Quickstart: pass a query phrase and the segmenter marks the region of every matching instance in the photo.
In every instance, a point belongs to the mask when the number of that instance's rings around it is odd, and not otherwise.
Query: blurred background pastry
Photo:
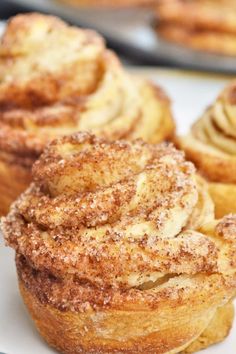
[[[196,165],[202,174],[209,182],[210,192],[214,200],[216,207],[216,212],[217,218],[231,212],[236,212],[236,122],[236,82],[234,81],[228,85],[213,104],[205,111],[200,119],[193,125],[190,133],[186,136],[180,137],[178,142],[179,146],[186,152],[187,158],[192,160]]]
[[[236,55],[236,2],[233,0],[159,0],[156,11],[156,19],[157,17],[156,30],[158,35],[171,42],[179,44],[190,48],[207,52],[216,53],[234,56]]]
[[[6,213],[10,204],[17,196],[28,185],[31,178],[31,166],[40,154],[45,146],[52,138],[81,130],[91,130],[99,136],[104,136],[111,140],[122,138],[131,140],[141,136],[146,142],[156,143],[172,137],[174,133],[174,124],[172,118],[169,99],[161,89],[145,79],[133,76],[126,72],[114,53],[106,49],[103,39],[95,32],[68,26],[62,21],[54,17],[37,14],[18,15],[10,21],[0,43],[0,208],[0,213]]]
[[[213,206],[204,181],[196,175],[192,163],[186,162],[182,153],[165,144],[149,145],[139,140],[130,143],[123,141],[110,142],[86,133],[79,133],[53,141],[33,167],[34,182],[12,207],[2,226],[6,242],[16,250],[16,262],[21,293],[31,315],[40,333],[49,344],[63,353],[106,353],[111,352],[128,353],[178,353],[185,350],[190,353],[222,340],[229,333],[233,317],[231,301],[236,294],[236,216],[228,216],[219,221],[214,220]]]
[[[124,7],[148,6],[151,6],[156,4],[158,0],[117,0],[113,1],[107,0],[59,0],[66,4],[72,5],[75,6],[84,6],[88,7],[91,6],[95,6],[96,8],[103,7],[109,8]]]

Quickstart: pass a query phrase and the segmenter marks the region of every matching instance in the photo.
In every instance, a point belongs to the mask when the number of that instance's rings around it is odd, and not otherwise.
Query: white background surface
[[[8,354],[51,354],[56,352],[47,346],[39,336],[34,328],[21,300],[18,290],[17,285],[14,262],[14,255],[11,250],[3,246],[3,241],[0,235],[0,329],[0,352]],[[180,133],[186,132],[193,120],[195,120],[207,105],[209,105],[228,81],[223,78],[210,78],[207,76],[196,76],[174,72],[147,70],[149,71],[142,70],[142,74],[150,77],[165,88],[172,100],[174,113]],[[221,344],[211,347],[201,353],[203,354],[236,354],[236,322],[230,336]]]

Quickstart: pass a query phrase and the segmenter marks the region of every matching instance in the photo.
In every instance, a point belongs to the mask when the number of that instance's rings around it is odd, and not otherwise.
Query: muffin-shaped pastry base
[[[89,286],[69,283],[67,288],[51,275],[35,271],[26,261],[24,257],[17,255],[16,260],[20,291],[24,301],[40,333],[47,342],[61,352],[66,354],[89,353],[113,353],[118,351],[124,353],[141,353],[145,352],[156,353],[193,353],[221,341],[228,335],[233,323],[234,313],[234,308],[231,302],[213,311],[204,314],[193,312],[187,319],[183,314],[187,310],[188,304],[177,305],[176,299],[171,301],[173,308],[159,306],[151,305],[148,292],[141,294],[137,289],[126,294],[110,289],[103,293],[97,289]],[[78,302],[75,306],[68,309],[68,304],[63,303],[63,295],[70,293],[70,302],[76,299],[76,293],[83,297],[87,297],[87,301],[77,298]],[[117,303],[113,303],[113,308],[109,308],[106,303],[111,297],[119,299]],[[173,323],[173,318],[170,320],[168,310],[176,314],[176,324]],[[91,307],[93,295],[98,300],[94,300],[94,308]],[[56,300],[60,300],[52,306],[50,299]],[[144,301],[142,305],[141,295]],[[187,346],[188,340],[191,344]]]
[[[175,345],[183,340],[184,333],[188,339],[192,332],[201,331],[202,325],[207,322],[207,327],[199,337],[195,340],[185,349],[180,348],[170,353],[194,353],[220,341],[224,340],[227,336],[232,326],[234,315],[234,308],[232,303],[225,305],[218,309],[208,325],[208,319],[200,319],[199,328],[193,328],[189,327],[187,331],[183,328],[188,325],[178,326],[174,331],[172,327],[170,333],[167,327],[161,334],[157,329],[154,333],[148,333],[146,328],[155,329],[155,323],[158,316],[158,312],[144,311],[138,315],[134,315],[133,311],[119,311],[119,314],[115,311],[95,313],[91,310],[90,314],[68,311],[62,312],[49,305],[42,304],[37,297],[30,292],[25,286],[23,282],[19,281],[20,291],[25,304],[39,332],[49,345],[55,348],[60,352],[67,354],[92,353],[102,352],[103,353],[115,353],[119,352],[126,353],[167,353],[172,339]],[[147,334],[142,336],[136,337],[139,332],[147,333]],[[130,336],[130,340],[126,341],[128,336]],[[106,326],[106,316],[107,318],[107,329]]]
[[[209,191],[215,203],[216,217],[220,218],[221,216],[236,212],[235,200],[236,196],[236,104],[236,82],[232,81],[223,91],[217,99],[204,113],[200,118],[192,127],[190,133],[185,136],[177,138],[177,145],[180,149],[184,150],[188,159],[194,162],[199,171],[209,184]]]
[[[7,217],[2,220],[2,228],[7,244],[16,250],[16,263],[21,291],[24,299],[41,333],[50,344],[64,353],[178,353],[193,345],[200,348],[221,340],[228,332],[232,322],[232,313],[225,310],[221,321],[217,311],[233,300],[236,294],[236,216],[230,215],[218,221],[214,219],[213,204],[208,194],[206,184],[200,177],[196,176],[194,166],[185,160],[183,153],[166,144],[150,145],[138,140],[132,142],[122,141],[110,142],[87,133],[80,133],[52,141],[33,168],[34,181],[26,192],[16,201]],[[212,335],[212,321],[217,324],[217,331]]]

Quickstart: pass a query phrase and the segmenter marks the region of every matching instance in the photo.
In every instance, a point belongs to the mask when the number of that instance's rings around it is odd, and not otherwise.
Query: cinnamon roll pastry
[[[195,49],[207,52],[236,56],[236,4],[234,0],[160,0],[157,6],[156,13],[156,28],[158,35],[169,41]]]
[[[99,135],[111,140],[122,138],[130,140],[140,137],[149,142],[154,143],[170,138],[174,132],[174,125],[170,110],[170,103],[164,92],[153,84],[141,78],[129,75],[124,69],[115,54],[106,49],[103,39],[97,34],[91,31],[68,26],[63,22],[55,17],[36,14],[17,15],[10,21],[0,42],[0,213],[6,213],[10,204],[28,185],[31,178],[30,170],[33,163],[39,156],[48,142],[53,138],[78,131],[90,130]]]
[[[14,203],[8,216],[2,220],[2,228],[7,244],[16,250],[16,263],[21,293],[38,330],[48,343],[63,353],[168,353],[193,352],[223,339],[228,333],[232,324],[233,312],[231,303],[236,294],[236,216],[230,215],[218,221],[214,219],[213,204],[208,194],[206,184],[201,178],[196,176],[193,165],[185,161],[183,153],[165,144],[149,145],[139,140],[132,142],[119,141],[113,142],[85,133],[79,133],[52,141],[33,168],[34,181],[26,192]]]
[[[190,133],[186,136],[178,138],[178,146],[186,152],[187,157],[195,163],[201,173],[209,182],[209,189],[216,206],[216,214],[218,218],[230,212],[236,212],[236,139],[236,80],[228,85],[213,104],[206,110],[202,116],[192,127]]]

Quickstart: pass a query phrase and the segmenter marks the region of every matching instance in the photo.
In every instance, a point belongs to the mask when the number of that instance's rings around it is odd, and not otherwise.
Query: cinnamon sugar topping
[[[195,179],[193,165],[185,161],[184,156],[170,145],[149,145],[139,140],[132,142],[119,141],[111,142],[87,133],[79,133],[52,141],[33,168],[34,182],[15,204],[10,213],[3,223],[3,228],[7,243],[26,259],[29,264],[38,271],[48,273],[59,279],[75,279],[92,284],[96,287],[130,289],[148,283],[154,283],[166,276],[182,275],[190,277],[195,275],[219,272],[222,254],[214,240],[197,231],[197,227],[209,220],[209,209],[205,215],[203,203],[209,204],[206,194],[201,192],[205,187]],[[219,224],[217,232],[221,232],[225,240],[233,231],[234,218],[232,216],[229,229],[226,220]],[[195,229],[189,229],[187,225],[194,225]],[[197,220],[193,220],[194,214]]]

